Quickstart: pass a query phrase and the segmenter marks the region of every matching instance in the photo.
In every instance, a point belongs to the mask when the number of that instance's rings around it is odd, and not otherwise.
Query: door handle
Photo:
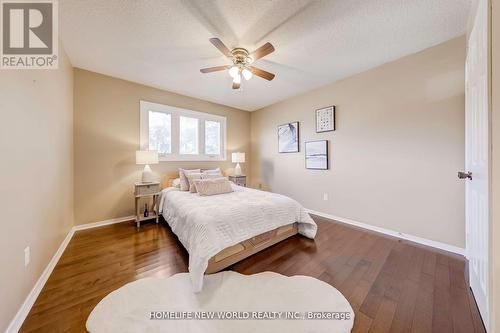
[[[470,172],[458,172],[458,178],[461,179],[467,179],[472,180],[472,172],[468,171]]]

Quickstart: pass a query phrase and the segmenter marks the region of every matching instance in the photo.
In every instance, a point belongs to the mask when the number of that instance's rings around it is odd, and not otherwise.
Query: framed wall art
[[[335,106],[324,107],[326,108],[317,109],[316,112],[316,132],[319,133],[323,132],[334,131],[336,128],[335,110]]]
[[[278,126],[278,148],[279,153],[286,153],[299,152],[299,122],[294,122],[285,124]]]
[[[319,141],[313,141],[305,142],[305,159],[306,169],[321,170],[325,170],[329,169],[329,163],[328,140],[321,140]]]

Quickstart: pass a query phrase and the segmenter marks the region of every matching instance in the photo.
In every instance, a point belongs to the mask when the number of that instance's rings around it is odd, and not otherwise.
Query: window
[[[207,120],[205,123],[205,150],[206,154],[213,155],[220,155],[220,122],[216,121],[211,121]]]
[[[226,119],[225,117],[158,104],[142,101],[140,103],[140,141],[141,149],[158,150],[160,161],[191,161],[226,160]]]
[[[179,150],[180,154],[198,154],[198,119],[189,117],[180,116],[180,148]]]
[[[166,113],[153,111],[149,111],[149,143],[148,150],[157,150],[161,154],[171,154],[171,115]]]

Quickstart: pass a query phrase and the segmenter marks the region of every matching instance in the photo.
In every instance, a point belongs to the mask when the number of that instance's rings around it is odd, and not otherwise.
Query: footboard
[[[258,235],[221,251],[210,259],[205,273],[209,274],[217,272],[225,268],[273,245],[281,241],[298,233],[297,222],[289,225],[283,226],[265,233]]]

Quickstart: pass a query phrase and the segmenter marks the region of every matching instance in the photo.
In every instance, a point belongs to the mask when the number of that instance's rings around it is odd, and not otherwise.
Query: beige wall
[[[464,84],[465,38],[461,37],[330,85],[257,111],[251,114],[252,184],[294,197],[307,208],[380,227],[464,248],[464,182],[457,179],[456,172],[464,167]],[[330,139],[330,154],[331,169],[327,171],[305,170],[304,140]],[[292,121],[300,121],[300,153],[278,154],[277,149],[277,125]],[[315,133],[315,109],[334,104],[337,108],[337,131],[319,134]],[[323,201],[323,193],[328,193],[329,201]]]
[[[492,125],[491,129],[492,137],[492,169],[491,176],[492,186],[491,211],[492,217],[491,221],[490,250],[490,258],[491,262],[490,269],[490,281],[491,285],[490,298],[491,305],[490,322],[490,332],[500,332],[500,0],[493,0],[492,25],[492,110]]]
[[[140,100],[144,100],[188,109],[220,115],[227,117],[227,138],[228,158],[227,162],[164,162],[151,166],[158,179],[162,173],[170,173],[181,167],[201,167],[210,168],[220,166],[228,172],[234,167],[230,160],[230,153],[234,151],[242,151],[247,153],[247,162],[242,167],[244,174],[249,164],[250,113],[236,109],[110,77],[75,68],[74,75],[75,117],[74,130],[75,152],[75,223],[80,224],[133,215],[134,204],[133,195],[133,183],[138,181],[143,167],[135,164],[135,152],[139,147],[139,117],[140,113],[139,106]]]
[[[73,71],[65,54],[61,48],[59,70],[3,70],[0,74],[0,152],[2,160],[0,164],[1,183],[0,188],[0,198],[2,210],[2,231],[0,235],[0,331],[4,331],[19,309],[64,238],[73,225]],[[31,262],[28,267],[24,268],[24,249],[27,245],[31,247]]]

